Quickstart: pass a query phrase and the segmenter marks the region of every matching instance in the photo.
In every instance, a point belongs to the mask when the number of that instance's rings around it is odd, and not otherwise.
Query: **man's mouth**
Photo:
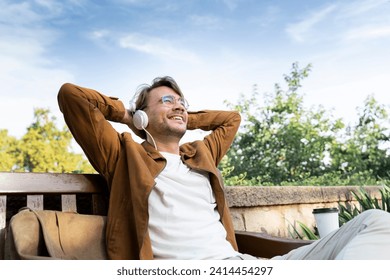
[[[171,116],[173,117],[169,117],[169,119],[174,120],[184,121],[182,116]]]

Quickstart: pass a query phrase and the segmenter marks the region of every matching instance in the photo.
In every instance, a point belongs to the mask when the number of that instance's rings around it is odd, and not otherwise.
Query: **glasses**
[[[186,111],[187,110],[188,110],[189,105],[186,99],[181,97],[177,99],[172,95],[165,95],[167,96],[162,96],[161,99],[162,104],[166,105],[170,107],[173,107],[177,102],[181,103],[179,104],[184,107]]]

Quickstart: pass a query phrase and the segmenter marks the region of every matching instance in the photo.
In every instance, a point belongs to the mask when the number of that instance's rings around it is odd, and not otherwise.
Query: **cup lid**
[[[313,214],[324,213],[334,213],[339,211],[338,208],[334,207],[332,208],[317,208],[313,209],[313,213],[312,211]]]

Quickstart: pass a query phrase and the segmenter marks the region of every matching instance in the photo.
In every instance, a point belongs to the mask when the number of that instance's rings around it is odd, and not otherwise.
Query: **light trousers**
[[[345,224],[343,226],[311,244],[295,249],[284,255],[271,258],[275,260],[375,260],[379,259],[386,260],[390,260],[390,213],[380,210],[366,210]]]

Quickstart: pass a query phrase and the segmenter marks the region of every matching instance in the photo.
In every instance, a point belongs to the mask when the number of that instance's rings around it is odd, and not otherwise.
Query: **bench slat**
[[[5,243],[5,239],[6,215],[6,196],[4,195],[0,195],[0,260],[4,259],[4,255],[5,247],[4,249]]]
[[[5,228],[6,224],[6,198],[8,198],[4,195],[0,195],[0,230],[4,228]]]
[[[102,186],[106,186],[106,183],[103,177],[96,174],[77,174],[55,173],[34,173],[0,172],[0,194],[25,194],[27,193],[32,194],[36,193],[43,194],[59,194],[57,193],[65,194],[88,193],[102,193]]]
[[[61,195],[61,199],[62,211],[65,212],[77,212],[77,206],[76,195]]]
[[[27,195],[27,207],[28,207],[34,210],[42,210],[44,209],[43,200],[43,195]]]

